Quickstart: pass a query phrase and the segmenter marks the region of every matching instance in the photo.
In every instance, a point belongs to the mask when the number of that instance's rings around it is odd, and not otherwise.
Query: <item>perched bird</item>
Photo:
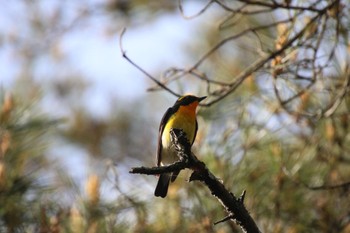
[[[200,101],[201,101],[207,97],[198,97],[191,95],[186,95],[179,98],[172,107],[167,110],[162,119],[160,124],[159,131],[158,141],[157,160],[157,166],[166,165],[172,164],[178,160],[177,153],[175,149],[172,145],[170,131],[172,128],[177,129],[182,129],[186,135],[191,145],[192,145],[195,139],[198,127],[198,124],[196,118],[196,109]],[[167,194],[169,183],[175,181],[179,171],[171,173],[165,173],[160,175],[154,194],[155,196],[164,198]]]

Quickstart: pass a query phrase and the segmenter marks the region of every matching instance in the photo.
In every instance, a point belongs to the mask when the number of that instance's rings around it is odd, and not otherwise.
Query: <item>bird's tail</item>
[[[171,176],[170,174],[161,174],[158,181],[154,194],[155,196],[164,198],[165,197],[166,197],[168,190],[168,188]]]

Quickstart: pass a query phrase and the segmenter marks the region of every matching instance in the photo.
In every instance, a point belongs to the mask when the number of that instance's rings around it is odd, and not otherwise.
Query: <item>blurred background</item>
[[[207,95],[206,105],[200,107],[198,115],[199,129],[193,151],[224,184],[237,197],[246,189],[245,205],[263,232],[350,232],[350,169],[349,98],[350,78],[349,7],[346,1],[335,0],[311,1],[193,1],[93,0],[88,1],[30,0],[13,0],[0,3],[0,115],[0,232],[242,232],[233,221],[212,225],[226,216],[224,209],[202,184],[194,182],[188,183],[189,172],[183,170],[175,183],[171,184],[167,198],[162,199],[152,196],[158,177],[128,174],[131,167],[155,165],[159,122],[163,114],[176,100],[175,96],[159,87],[137,68],[122,58],[120,33],[126,27],[121,43],[129,58],[178,94]]]

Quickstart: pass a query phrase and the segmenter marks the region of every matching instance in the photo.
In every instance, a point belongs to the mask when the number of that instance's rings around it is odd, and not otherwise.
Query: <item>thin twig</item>
[[[313,186],[305,185],[308,189],[315,190],[327,190],[340,189],[344,188],[345,189],[350,189],[350,181],[348,182],[343,183],[334,185],[329,185]]]
[[[181,95],[172,90],[159,81],[147,72],[133,61],[127,56],[123,46],[123,38],[126,31],[126,27],[125,29],[124,27],[120,34],[119,46],[123,57],[124,58],[131,64],[144,74],[159,86],[173,95],[177,97],[180,97]]]
[[[264,1],[246,0],[237,0],[246,4],[253,5],[262,6],[260,7],[265,7],[273,9],[279,9],[294,10],[305,11],[318,12],[318,13],[322,12],[322,9],[318,9],[313,7],[314,4],[305,7],[301,6],[285,5],[274,2],[271,4],[267,2],[269,1]],[[321,0],[319,0],[320,3]]]
[[[234,219],[234,215],[229,215],[224,218],[218,221],[214,222],[214,225],[216,225],[220,223],[226,222],[226,221]]]
[[[193,15],[189,16],[185,15],[183,8],[182,1],[183,0],[179,0],[179,9],[181,14],[183,18],[188,19],[192,19],[197,17],[203,14],[210,6],[213,2],[216,2],[213,0],[209,1],[199,12]]]

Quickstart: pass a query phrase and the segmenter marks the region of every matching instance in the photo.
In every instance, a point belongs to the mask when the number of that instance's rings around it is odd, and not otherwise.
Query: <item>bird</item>
[[[178,161],[177,152],[172,145],[170,133],[170,129],[182,129],[186,136],[192,147],[195,140],[198,128],[198,123],[196,117],[196,109],[200,102],[206,98],[206,96],[201,97],[197,97],[193,95],[185,95],[178,98],[174,105],[167,110],[164,115],[161,121],[159,128],[158,140],[157,157],[157,167],[171,164]],[[167,194],[170,181],[174,182],[178,175],[180,171],[176,171],[176,172],[160,174],[156,188],[154,194],[156,197],[160,197],[165,198]]]

